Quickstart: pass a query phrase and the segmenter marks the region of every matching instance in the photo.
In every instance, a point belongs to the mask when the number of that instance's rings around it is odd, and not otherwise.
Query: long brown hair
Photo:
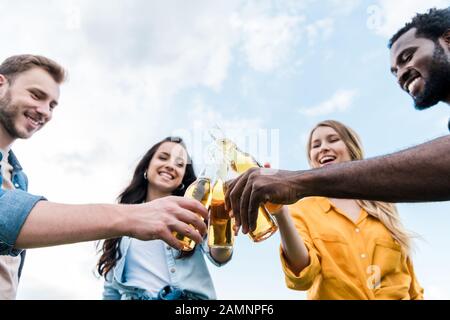
[[[144,174],[146,171],[150,162],[160,146],[166,142],[174,142],[180,144],[186,149],[185,145],[181,138],[177,137],[167,137],[150,148],[139,162],[134,172],[133,177],[130,183],[118,197],[118,203],[127,204],[136,204],[143,203],[146,199],[148,187],[148,181],[144,178]],[[114,267],[116,263],[122,256],[120,248],[121,237],[104,240],[101,251],[102,253],[97,266],[97,270],[99,274],[106,277],[106,274]],[[181,186],[173,191],[171,195],[179,196],[183,196],[188,186],[197,179],[193,167],[192,161],[188,155],[187,163]],[[182,252],[180,257],[186,257],[192,254],[193,250],[187,253]]]
[[[414,234],[405,229],[401,221],[395,204],[378,201],[362,200],[356,200],[357,204],[364,209],[367,213],[380,221],[387,228],[394,239],[399,242],[404,252],[409,256],[411,249],[411,239]],[[357,160],[362,160],[364,157],[362,145],[360,138],[352,129],[337,121],[331,120],[327,120],[319,123],[311,130],[307,144],[307,154],[310,165],[312,165],[310,154],[313,132],[320,127],[329,127],[335,130],[348,149],[352,161]]]

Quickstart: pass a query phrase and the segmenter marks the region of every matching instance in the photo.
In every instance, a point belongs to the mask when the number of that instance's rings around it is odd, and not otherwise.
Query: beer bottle
[[[211,204],[212,194],[212,186],[214,178],[212,174],[212,169],[209,167],[205,167],[200,175],[187,189],[184,195],[184,197],[198,200],[208,210]],[[177,232],[173,232],[173,235],[181,242],[183,246],[182,251],[191,251],[195,246],[195,241],[186,236],[181,235]]]
[[[216,140],[229,164],[230,168],[236,173],[241,174],[248,170],[248,169],[262,166],[250,155],[240,150],[235,143],[228,139],[224,138],[221,138]],[[268,203],[264,205],[261,205],[258,210],[258,215],[255,230],[249,232],[250,238],[255,242],[259,242],[268,238],[278,230],[278,227],[274,219],[269,212],[266,205],[270,205],[271,212],[275,212],[281,208],[281,205]]]

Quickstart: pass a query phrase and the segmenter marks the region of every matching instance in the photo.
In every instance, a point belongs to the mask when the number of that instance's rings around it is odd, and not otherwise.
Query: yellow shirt
[[[308,290],[308,299],[423,299],[423,291],[416,279],[411,261],[402,251],[400,245],[395,241],[386,227],[377,219],[368,215],[362,208],[359,219],[354,223],[348,216],[333,205],[328,198],[318,197],[308,197],[289,207],[290,213],[301,236],[309,252],[310,264],[298,274],[294,274],[290,269],[282,250],[281,251],[281,260],[287,287],[296,290]]]

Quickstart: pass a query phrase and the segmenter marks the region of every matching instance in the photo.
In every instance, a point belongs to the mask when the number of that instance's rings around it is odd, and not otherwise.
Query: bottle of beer
[[[201,202],[206,209],[209,210],[211,204],[212,196],[212,187],[214,183],[215,178],[212,167],[209,166],[204,168],[199,176],[187,189],[184,195],[184,197],[195,199]],[[182,251],[191,251],[195,246],[195,241],[186,236],[181,235],[177,232],[173,232],[173,235],[181,242],[183,246]]]
[[[211,248],[225,248],[232,249],[234,242],[234,218],[231,218],[225,208],[224,180],[225,182],[226,180],[229,169],[228,165],[220,155],[216,153],[215,158],[217,162],[217,182],[213,185],[211,204],[209,209],[208,230],[208,246]]]
[[[220,138],[215,140],[216,142],[223,153],[231,169],[238,174],[241,174],[247,171],[248,169],[262,166],[250,155],[240,150],[235,143],[228,139],[224,138]],[[255,242],[259,242],[268,238],[278,230],[278,226],[266,207],[269,206],[271,210],[270,212],[275,212],[281,208],[281,205],[268,203],[259,207],[257,221],[255,230],[249,232],[250,238]]]

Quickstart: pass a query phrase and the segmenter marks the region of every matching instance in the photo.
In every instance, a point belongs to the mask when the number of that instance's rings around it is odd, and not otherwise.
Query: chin
[[[441,100],[434,99],[432,100],[414,99],[414,105],[415,109],[420,111],[425,110],[437,104]]]
[[[24,130],[22,131],[17,131],[17,138],[24,139],[28,139],[32,137],[35,132],[36,131],[31,132]]]
[[[177,188],[177,185],[170,184],[166,183],[159,183],[155,185],[156,188],[164,192],[171,193]]]

